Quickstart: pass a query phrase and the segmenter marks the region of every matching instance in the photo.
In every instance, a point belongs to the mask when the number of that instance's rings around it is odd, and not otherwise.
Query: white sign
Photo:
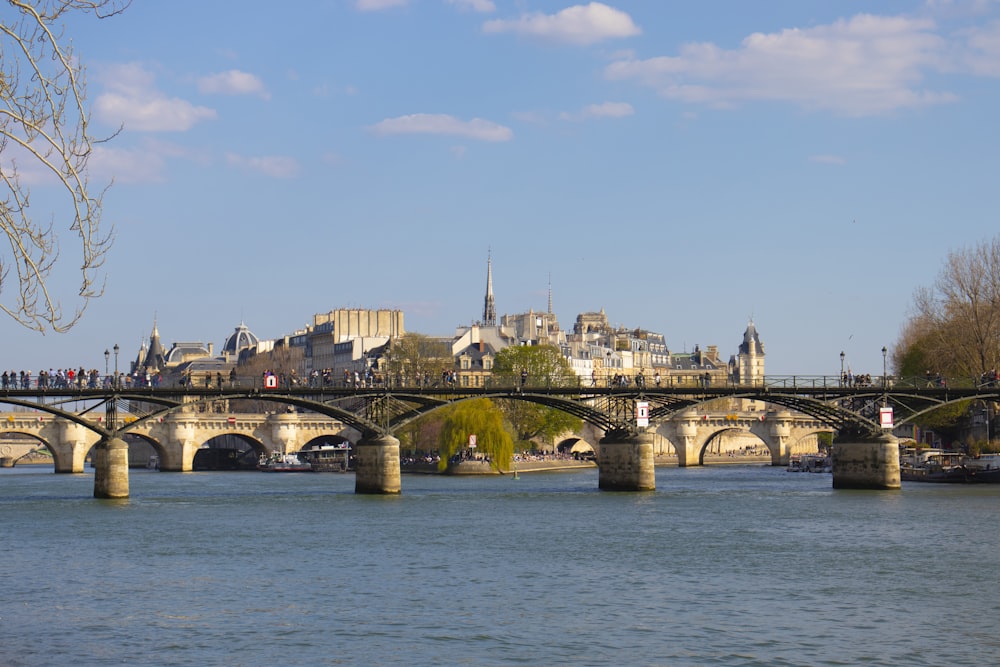
[[[891,430],[893,427],[893,409],[890,407],[880,408],[880,424],[882,428]]]
[[[468,444],[469,442],[469,448],[476,448],[477,446],[477,437],[474,433],[469,436]]]
[[[647,427],[649,423],[649,406],[648,402],[642,401],[636,402],[636,415],[637,427]]]

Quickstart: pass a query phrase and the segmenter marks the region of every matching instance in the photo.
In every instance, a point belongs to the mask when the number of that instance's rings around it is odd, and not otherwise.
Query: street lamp
[[[109,363],[110,353],[108,349],[107,348],[104,352],[105,362],[105,378],[107,378],[109,370]]]
[[[987,401],[985,404],[983,413],[985,421],[986,435],[986,450],[989,451],[990,437],[990,415],[989,404]]]
[[[882,379],[883,389],[887,388],[886,362],[887,349],[884,345],[881,350],[883,358],[883,374]]]
[[[115,376],[114,377],[114,385],[117,390],[118,384],[119,380],[118,375],[118,358],[120,349],[118,344],[116,343],[113,348],[115,360],[114,365]]]
[[[845,352],[841,350],[840,355],[840,385],[843,386],[845,377],[844,372]]]

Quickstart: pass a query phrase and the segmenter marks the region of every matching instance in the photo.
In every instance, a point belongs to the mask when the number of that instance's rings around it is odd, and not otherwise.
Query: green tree
[[[510,346],[498,352],[494,360],[493,375],[499,381],[505,384],[519,384],[523,373],[527,373],[526,386],[554,386],[558,387],[575,386],[579,384],[579,380],[567,361],[558,348],[550,345],[539,345],[535,346]]]
[[[469,435],[475,435],[477,450],[490,458],[492,467],[499,470],[509,469],[513,455],[513,440],[509,432],[504,428],[503,414],[488,398],[476,398],[462,401],[446,409],[444,422],[439,441],[440,469],[446,469],[449,458],[468,447]]]
[[[543,441],[550,442],[557,436],[568,431],[573,432],[579,430],[583,423],[581,419],[561,410],[547,406],[516,399],[502,399],[498,404],[505,417],[512,426],[518,442],[523,443]]]
[[[7,9],[0,21],[0,186],[0,223],[9,240],[9,252],[0,253],[0,310],[25,327],[38,331],[66,332],[79,320],[90,300],[102,296],[105,282],[98,274],[114,236],[101,228],[103,188],[91,189],[88,164],[94,144],[100,141],[91,134],[86,99],[85,70],[64,37],[62,23],[70,13],[92,14],[101,19],[122,12],[130,0],[6,0]],[[78,254],[74,261],[80,282],[75,294],[81,302],[69,313],[64,313],[50,281],[58,260],[60,247],[57,233],[49,219],[62,221],[76,239]],[[31,193],[20,173],[26,164],[26,172],[57,186],[62,200],[55,200],[56,209],[36,218],[31,202]]]
[[[576,386],[580,381],[557,347],[547,345],[537,346],[514,346],[503,349],[496,356],[493,372],[502,384],[520,384],[523,370],[527,372],[526,386]],[[506,399],[498,402],[500,408],[511,425],[519,442],[538,441],[550,441],[560,433],[578,430],[582,424],[582,420],[558,409],[517,399]]]
[[[442,371],[451,369],[454,365],[454,360],[449,342],[417,333],[408,333],[400,338],[391,340],[382,361],[387,382],[394,386],[416,386],[428,381],[433,384],[440,381]]]

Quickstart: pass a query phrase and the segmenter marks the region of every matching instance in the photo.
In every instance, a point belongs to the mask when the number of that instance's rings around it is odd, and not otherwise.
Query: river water
[[[1000,663],[996,564],[1000,543],[996,520],[1000,486],[908,485],[899,492],[833,491],[829,474],[790,473],[768,466],[723,465],[698,468],[657,468],[655,493],[608,493],[597,490],[597,470],[480,478],[405,476],[400,497],[355,496],[353,475],[307,474],[132,472],[128,501],[94,500],[92,475],[53,475],[50,469],[20,468],[0,470],[0,567],[0,665],[15,667],[50,665],[270,666],[363,665],[986,665]]]

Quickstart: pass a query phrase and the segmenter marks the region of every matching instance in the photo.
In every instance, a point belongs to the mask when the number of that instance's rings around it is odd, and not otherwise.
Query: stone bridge
[[[146,442],[156,451],[160,461],[160,470],[191,472],[196,451],[216,436],[236,436],[248,443],[257,453],[296,452],[314,440],[328,438],[355,440],[359,434],[338,420],[318,414],[287,412],[263,414],[220,414],[181,410],[151,420],[141,421],[125,414],[119,419],[118,432],[122,435],[134,435]],[[99,431],[68,419],[41,412],[18,411],[0,415],[0,433],[24,434],[39,439],[52,453],[56,473],[79,473],[84,471],[84,463],[89,453],[102,437]],[[103,426],[103,416],[95,416],[90,420],[97,426]]]

